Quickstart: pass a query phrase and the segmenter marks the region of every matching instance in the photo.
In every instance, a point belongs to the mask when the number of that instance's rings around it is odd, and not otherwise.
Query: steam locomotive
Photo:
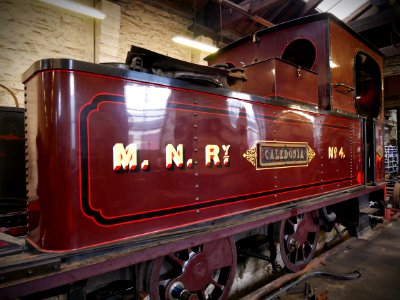
[[[63,294],[73,297],[105,298],[118,291],[139,299],[226,299],[234,280],[236,264],[236,241],[251,229],[267,226],[269,238],[280,241],[280,252],[285,265],[292,271],[301,270],[312,258],[316,249],[320,227],[331,229],[334,223],[342,223],[353,236],[369,226],[369,202],[376,202],[378,207],[384,207],[385,193],[383,159],[382,56],[375,48],[330,14],[319,14],[295,20],[262,30],[233,43],[206,58],[210,66],[200,66],[170,58],[139,47],[131,47],[125,64],[96,64],[66,59],[47,59],[36,62],[24,75],[26,101],[28,220],[27,238],[9,238],[7,243],[19,245],[0,258],[0,294],[9,298],[25,296],[45,297]],[[280,224],[279,238],[275,236],[271,224]],[[277,254],[272,242],[270,247],[272,264]]]

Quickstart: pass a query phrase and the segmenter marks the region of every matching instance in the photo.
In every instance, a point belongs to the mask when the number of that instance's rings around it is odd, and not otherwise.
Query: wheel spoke
[[[202,289],[201,292],[201,296],[203,300],[206,300],[207,298],[206,294],[205,291],[206,293],[205,289]]]
[[[317,216],[314,212],[300,214],[296,218],[291,217],[283,221],[281,225],[280,244],[282,258],[287,268],[292,271],[296,272],[304,268],[306,265],[312,258],[315,252],[318,240],[319,228]],[[288,234],[290,226],[293,228],[293,233]]]
[[[175,256],[174,254],[170,254],[167,256],[171,261],[172,262],[173,262],[180,266],[181,267],[183,267],[184,261],[183,261]]]
[[[210,283],[213,284],[213,285],[221,290],[223,290],[224,286],[224,285],[221,284],[216,281],[212,278],[211,277]]]
[[[148,288],[149,295],[152,300],[169,300],[171,289],[174,283],[181,282],[183,288],[193,294],[197,294],[198,298],[203,300],[214,299],[226,299],[228,295],[234,279],[236,268],[236,247],[233,238],[229,237],[177,252],[155,259],[150,265],[150,273],[145,284]]]
[[[159,285],[165,286],[163,287],[166,287],[170,280],[170,279],[161,280],[160,278]]]

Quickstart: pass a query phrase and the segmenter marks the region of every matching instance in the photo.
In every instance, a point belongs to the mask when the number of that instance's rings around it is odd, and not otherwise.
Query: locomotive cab
[[[383,141],[378,139],[383,131],[383,121],[378,119],[381,111],[382,101],[382,82],[381,71],[376,61],[370,56],[363,52],[357,52],[355,59],[354,67],[355,83],[355,104],[358,114],[365,118],[365,151],[366,163],[365,167],[366,171],[366,182],[369,183],[378,180],[383,180]]]
[[[359,180],[367,184],[384,180],[383,155],[383,139],[381,138],[383,130],[382,99],[382,54],[360,36],[331,14],[320,14],[313,16],[295,20],[265,29],[232,44],[211,55],[206,58],[210,65],[219,64],[229,61],[237,65],[243,64],[248,81],[243,84],[242,91],[248,93],[283,101],[283,105],[299,105],[309,109],[318,108],[333,114],[345,115],[354,118],[362,118],[364,122],[363,142],[365,146],[359,147],[359,152],[363,147],[366,152],[358,155],[363,156],[363,170],[358,173]]]

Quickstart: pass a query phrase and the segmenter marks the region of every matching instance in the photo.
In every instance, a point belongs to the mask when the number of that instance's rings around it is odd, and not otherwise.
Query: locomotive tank
[[[271,101],[238,93],[219,93],[164,84],[153,75],[141,80],[142,74],[134,74],[135,79],[100,76],[100,72],[108,73],[110,68],[98,66],[97,75],[85,71],[91,65],[70,61],[49,61],[48,64],[61,64],[60,68],[37,72],[27,83],[28,110],[35,110],[38,131],[34,141],[37,146],[37,166],[30,167],[38,173],[38,185],[29,190],[37,193],[40,209],[39,224],[30,224],[30,239],[43,250],[70,250],[228,216],[341,189],[357,187],[363,184],[362,147],[362,121],[355,119],[276,105]],[[31,95],[34,99],[35,109],[29,104]],[[62,64],[73,66],[70,70],[64,70]]]

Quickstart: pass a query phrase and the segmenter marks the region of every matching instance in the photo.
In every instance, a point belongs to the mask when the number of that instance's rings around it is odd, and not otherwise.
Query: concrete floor
[[[376,229],[370,230],[360,239],[352,238],[334,248],[327,256],[324,264],[317,269],[322,270],[340,273],[350,273],[358,270],[361,274],[361,278],[353,280],[347,281],[319,277],[311,279],[307,281],[316,295],[321,296],[316,299],[324,299],[337,300],[350,299],[363,300],[374,299],[385,300],[400,299],[400,220],[398,219],[388,224],[378,226]],[[298,291],[304,289],[305,283],[300,283],[295,289],[279,299],[304,299],[304,292]]]

